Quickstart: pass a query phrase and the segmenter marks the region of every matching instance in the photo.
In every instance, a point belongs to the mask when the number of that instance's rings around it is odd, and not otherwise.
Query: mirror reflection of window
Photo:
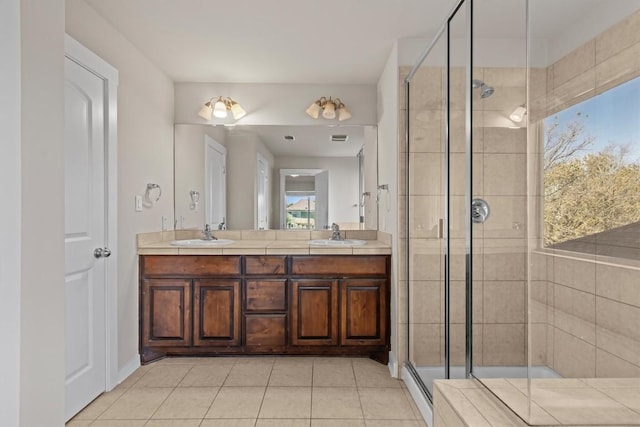
[[[286,197],[287,223],[286,225],[288,229],[306,229],[310,230],[315,229],[315,194],[309,193],[287,192],[285,196]]]
[[[315,177],[312,175],[290,174],[285,176],[285,186],[286,226],[287,229],[306,229],[311,230],[316,228],[316,206]]]
[[[544,119],[544,246],[574,251],[600,254],[602,245],[624,246],[630,235],[640,236],[640,78],[636,78]]]

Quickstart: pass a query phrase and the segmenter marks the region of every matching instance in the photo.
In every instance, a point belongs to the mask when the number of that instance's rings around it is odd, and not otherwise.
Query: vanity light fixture
[[[527,110],[524,104],[522,104],[514,109],[512,113],[511,113],[509,117],[512,121],[517,122],[522,122],[527,111]]]
[[[206,120],[211,120],[213,116],[220,118],[226,118],[230,110],[234,119],[237,120],[245,116],[247,112],[238,103],[229,97],[224,98],[220,95],[214,103],[214,98],[212,98],[202,107],[198,113],[198,115]]]
[[[306,113],[311,117],[315,119],[319,118],[321,111],[323,119],[333,119],[337,117],[339,121],[343,121],[352,117],[350,112],[347,109],[345,105],[339,98],[333,99],[330,96],[327,100],[324,96],[314,102],[307,108]]]

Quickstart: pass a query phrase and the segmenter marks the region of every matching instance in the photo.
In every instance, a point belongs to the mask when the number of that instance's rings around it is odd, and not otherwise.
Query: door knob
[[[101,257],[107,258],[111,255],[111,251],[107,248],[106,247],[104,248],[96,248],[93,253],[95,258],[103,258]]]

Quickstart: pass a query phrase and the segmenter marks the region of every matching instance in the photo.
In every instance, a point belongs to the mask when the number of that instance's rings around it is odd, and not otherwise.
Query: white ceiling
[[[376,84],[395,41],[400,38],[429,37],[434,34],[453,4],[453,0],[337,0],[308,1],[302,0],[160,0],[85,0],[175,82],[190,82]]]
[[[432,39],[457,0],[325,0],[319,1],[287,0],[85,0],[175,82],[349,84],[376,84],[395,41],[407,38]],[[571,45],[558,49],[559,54],[563,54],[638,8],[639,0],[529,0],[530,31],[533,37]],[[477,37],[494,38],[525,37],[525,0],[481,0],[474,4],[474,33]],[[579,36],[566,35],[568,29]],[[463,17],[453,22],[464,24]]]
[[[292,157],[355,157],[364,144],[364,127],[351,125],[329,126],[293,126],[239,125],[227,131],[231,133],[250,133],[258,135],[262,141],[275,157],[287,156]],[[331,137],[335,133],[349,136],[345,143],[331,142]],[[290,142],[284,140],[285,135],[295,136],[295,140]]]

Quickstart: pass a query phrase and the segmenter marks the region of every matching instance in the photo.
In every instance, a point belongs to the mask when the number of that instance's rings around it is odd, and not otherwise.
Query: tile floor
[[[67,427],[179,427],[422,427],[426,426],[402,381],[390,377],[387,366],[365,358],[236,357],[232,358],[169,358],[141,367],[111,392],[103,394],[67,423]]]

